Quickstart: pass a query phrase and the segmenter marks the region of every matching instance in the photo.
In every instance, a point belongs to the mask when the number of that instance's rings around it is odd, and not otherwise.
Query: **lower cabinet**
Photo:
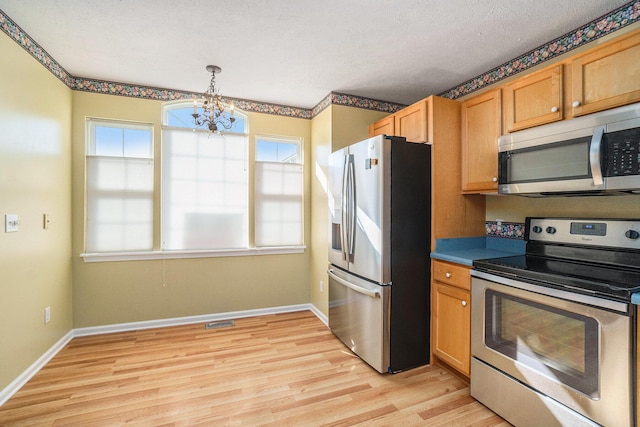
[[[432,294],[433,354],[440,360],[468,377],[470,373],[470,279],[469,268],[460,265],[434,260],[433,265]]]

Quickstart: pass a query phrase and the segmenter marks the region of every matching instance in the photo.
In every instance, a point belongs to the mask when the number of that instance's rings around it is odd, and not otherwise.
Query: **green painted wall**
[[[161,102],[156,101],[80,92],[73,92],[73,222],[74,328],[255,309],[309,303],[310,221],[305,222],[305,252],[301,254],[114,262],[86,263],[79,257],[84,249],[84,148],[85,116],[154,123],[155,129],[155,186],[156,190],[155,215],[155,247],[160,248],[160,226]],[[310,218],[310,213],[311,124],[308,120],[263,114],[249,113],[250,147],[253,147],[255,134],[261,134],[302,137],[305,142],[305,218]],[[254,153],[250,148],[249,158],[251,166]],[[250,182],[254,173],[250,167]]]
[[[0,216],[2,223],[0,231],[0,391],[8,386],[11,382],[72,329],[71,222],[71,91],[3,32],[0,36],[0,56],[4,65],[0,68]],[[4,217],[6,213],[19,215],[19,231],[15,233],[4,233]],[[44,325],[44,309],[51,306],[51,321]],[[48,214],[50,219],[49,229],[43,229],[43,214]]]
[[[527,216],[545,216],[601,218],[640,218],[640,195],[628,195],[626,196],[601,196],[579,197],[561,197],[531,198],[519,196],[487,196],[486,205],[486,219],[492,221],[500,219],[509,222],[523,222]]]

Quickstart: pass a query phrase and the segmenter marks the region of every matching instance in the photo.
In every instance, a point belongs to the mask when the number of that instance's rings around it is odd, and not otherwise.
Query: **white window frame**
[[[84,253],[80,255],[85,262],[135,261],[140,260],[175,259],[205,258],[216,257],[243,256],[270,255],[303,253],[306,248],[304,244],[292,246],[260,247],[253,246],[241,249],[213,250],[182,250],[168,251],[158,250],[127,252],[99,253]],[[193,101],[182,101],[166,102],[163,106],[162,114],[163,122],[162,129],[177,129],[165,125],[167,116],[167,108],[193,107]],[[249,140],[249,119],[247,115],[236,109],[234,115],[240,115],[245,121],[245,132],[241,134]],[[255,217],[251,210],[255,210],[253,197],[251,193],[249,205],[249,218]],[[250,226],[249,243],[253,244],[255,234]],[[207,132],[206,130],[189,128],[185,128],[192,132]],[[247,178],[252,182],[253,178],[251,175]],[[303,143],[299,148],[303,150]],[[301,151],[300,158],[304,158]],[[160,219],[156,217],[154,221]]]
[[[154,128],[152,124],[136,122],[93,118],[86,118],[85,127],[85,159],[86,163],[85,186],[86,207],[85,212],[85,231],[84,240],[85,252],[92,252],[101,254],[118,253],[123,250],[133,252],[153,249],[153,212],[154,190],[153,181],[154,161],[153,157],[154,145]],[[124,144],[122,155],[102,155],[96,152],[96,127],[103,127],[121,130],[142,130],[150,133],[148,152],[146,156],[138,155],[131,157],[124,156]],[[95,210],[110,203],[114,211],[122,210],[122,212],[114,212],[115,217],[109,232],[105,231],[105,217]],[[136,205],[147,207],[147,214],[137,218],[125,213]],[[109,250],[108,238],[100,235],[105,233],[122,238],[120,247]],[[100,174],[109,169],[125,174],[120,181],[108,179]],[[136,247],[136,243],[142,240],[143,244]]]
[[[256,135],[255,140],[256,152],[254,186],[254,236],[256,247],[302,246],[304,241],[304,140],[299,137],[261,135]],[[289,144],[295,145],[296,149],[294,158],[287,160],[258,160],[258,141]],[[272,188],[277,187],[282,193],[263,191],[264,185],[268,185]],[[294,183],[290,181],[291,177],[300,179]]]

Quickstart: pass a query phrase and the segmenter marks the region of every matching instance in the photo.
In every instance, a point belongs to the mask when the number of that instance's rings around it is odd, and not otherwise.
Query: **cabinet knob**
[[[497,182],[498,180],[498,178],[497,177],[493,177],[492,180],[493,182]]]
[[[573,107],[578,107],[580,105],[580,101],[574,101],[572,104]]]
[[[467,302],[466,300],[462,300],[461,303],[463,307],[466,307],[467,306]]]
[[[558,111],[558,107],[557,106],[554,106],[551,108],[551,112],[554,113]]]
[[[450,272],[446,272],[445,275],[448,279],[449,278],[452,276]]]

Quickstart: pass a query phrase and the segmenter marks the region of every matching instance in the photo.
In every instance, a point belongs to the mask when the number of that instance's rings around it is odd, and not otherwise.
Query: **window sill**
[[[270,247],[239,249],[215,250],[193,250],[171,251],[151,251],[129,252],[99,253],[84,253],[79,255],[86,263],[91,262],[137,261],[148,260],[175,259],[209,258],[220,257],[269,255],[292,254],[303,253],[307,246],[287,246],[285,247]]]

